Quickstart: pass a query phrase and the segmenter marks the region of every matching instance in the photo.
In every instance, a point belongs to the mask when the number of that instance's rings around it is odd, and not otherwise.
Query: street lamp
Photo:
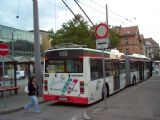
[[[12,57],[14,57],[14,34],[12,30]]]

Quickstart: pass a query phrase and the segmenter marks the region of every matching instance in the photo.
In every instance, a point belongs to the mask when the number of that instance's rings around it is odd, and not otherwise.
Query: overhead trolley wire
[[[107,15],[105,13],[98,10],[92,7],[91,7],[88,5],[80,1],[77,1],[80,3],[93,10],[103,15]],[[115,20],[116,21],[121,22],[119,23],[123,23],[123,22],[109,15],[110,18]],[[101,7],[102,7],[102,6],[101,5]],[[103,6],[103,8],[104,8],[104,7]]]
[[[121,15],[115,12],[110,9],[108,9],[109,11],[115,15],[120,17],[126,20],[127,22],[129,20],[130,21],[132,20],[127,19],[129,18],[124,17]],[[105,9],[105,7],[92,0],[90,0],[91,2],[100,7],[104,9]]]

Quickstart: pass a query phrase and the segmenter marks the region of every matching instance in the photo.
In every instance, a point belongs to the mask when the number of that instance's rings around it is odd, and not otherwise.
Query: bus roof
[[[56,49],[49,49],[45,51],[45,53],[55,51],[55,52],[58,51],[56,52],[61,51],[85,51],[85,54],[83,56],[96,57],[103,57],[102,54],[103,56],[103,51],[101,50],[94,49],[88,48],[60,48]],[[114,49],[109,51],[104,51],[105,56],[105,58],[108,57],[106,58],[115,59],[125,59],[126,57],[127,56],[132,59],[145,60],[149,60],[151,59],[143,55],[137,54],[128,55],[124,55],[124,53],[120,53],[118,50]],[[108,56],[105,55],[110,55]],[[82,57],[82,55],[80,56]]]

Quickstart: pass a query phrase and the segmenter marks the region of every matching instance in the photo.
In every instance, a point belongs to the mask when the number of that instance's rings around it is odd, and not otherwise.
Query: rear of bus
[[[67,49],[62,49],[50,50],[46,51],[45,56],[44,66],[45,70],[44,76],[43,87],[43,96],[45,101],[51,101],[64,102],[75,103],[84,104],[88,104],[87,91],[86,93],[85,82],[84,65],[84,61],[83,57],[81,57],[83,54],[83,50],[79,49],[69,49],[65,48]]]

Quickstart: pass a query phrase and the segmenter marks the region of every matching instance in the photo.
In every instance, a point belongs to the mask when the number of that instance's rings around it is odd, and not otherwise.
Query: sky
[[[119,26],[126,27],[133,26],[137,25],[139,28],[140,34],[143,34],[145,38],[149,38],[152,37],[156,42],[160,44],[160,17],[159,13],[160,9],[159,4],[160,4],[159,0],[78,0],[78,2],[92,21],[95,24],[101,22],[105,22],[107,18],[108,20],[108,24],[114,26]],[[3,25],[20,29],[25,30],[32,30],[33,28],[33,1],[31,0],[0,0],[0,24]],[[45,30],[47,31],[51,29],[55,31],[61,28],[61,25],[74,17],[72,14],[63,3],[62,0],[38,0],[39,16],[39,26],[41,30]],[[67,4],[73,11],[76,14],[82,14],[82,15],[85,19],[91,26],[91,24],[77,5],[74,1],[75,0],[64,0]],[[106,17],[106,4],[108,7],[108,17]],[[19,18],[15,17],[19,15]]]

